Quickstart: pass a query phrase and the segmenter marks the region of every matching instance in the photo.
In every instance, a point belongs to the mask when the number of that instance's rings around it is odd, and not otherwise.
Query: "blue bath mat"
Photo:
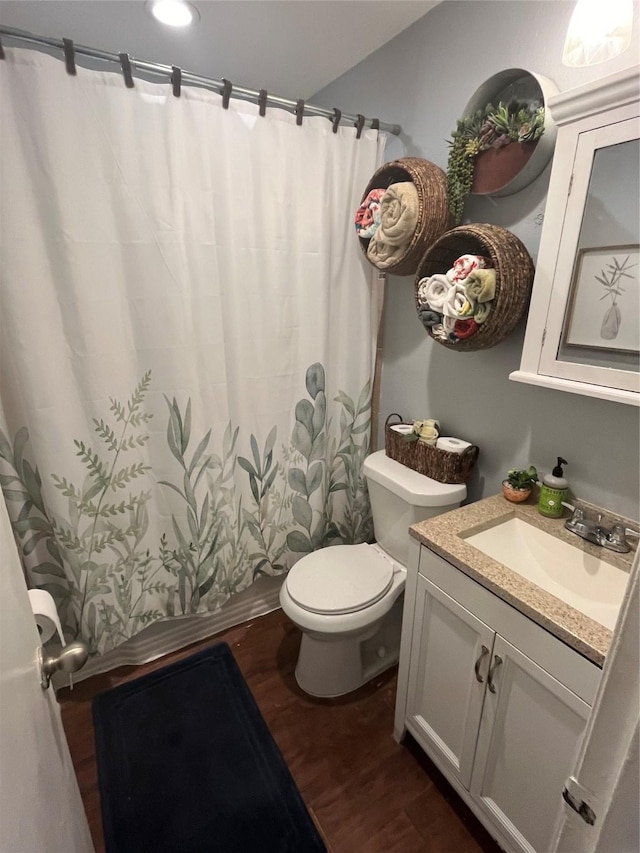
[[[326,849],[309,815],[284,760],[226,643],[220,643],[188,658],[94,697],[93,712],[106,853],[311,853],[320,853]]]

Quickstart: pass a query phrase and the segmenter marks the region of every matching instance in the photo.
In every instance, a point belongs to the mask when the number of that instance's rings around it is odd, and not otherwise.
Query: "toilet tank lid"
[[[466,498],[467,492],[465,484],[451,484],[441,483],[399,463],[387,456],[383,449],[370,455],[365,459],[363,469],[367,479],[377,483],[408,502],[416,506],[433,507],[456,505],[462,502]]]

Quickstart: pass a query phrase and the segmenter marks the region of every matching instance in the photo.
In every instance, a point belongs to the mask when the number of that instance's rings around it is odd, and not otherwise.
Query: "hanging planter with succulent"
[[[466,199],[473,189],[481,194],[490,192],[492,185],[497,187],[507,182],[513,176],[509,170],[516,174],[526,162],[544,131],[545,109],[538,102],[526,103],[512,101],[507,104],[500,102],[496,108],[490,102],[485,107],[459,119],[449,142],[450,147],[447,171],[447,188],[450,211],[456,225],[461,222]],[[486,170],[493,173],[493,178],[474,189],[474,178],[483,152],[487,152]],[[506,171],[504,175],[495,179],[498,170],[506,165]],[[506,161],[514,161],[513,166]]]

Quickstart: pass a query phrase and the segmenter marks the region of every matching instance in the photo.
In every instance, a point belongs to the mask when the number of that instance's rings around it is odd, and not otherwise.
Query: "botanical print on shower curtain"
[[[0,65],[2,289],[0,479],[30,586],[40,586],[54,595],[67,637],[81,636],[95,653],[109,651],[157,619],[213,610],[262,575],[281,575],[303,554],[328,545],[368,541],[373,532],[362,466],[369,445],[375,308],[369,272],[354,239],[351,216],[383,150],[376,133],[343,129],[334,136],[326,119],[305,120],[301,128],[287,113],[271,111],[262,119],[253,105],[233,102],[226,112],[215,94],[184,88],[180,99],[170,96],[170,87],[137,82],[135,92],[123,88],[118,76],[79,69],[78,78],[69,77],[58,60],[16,49]]]

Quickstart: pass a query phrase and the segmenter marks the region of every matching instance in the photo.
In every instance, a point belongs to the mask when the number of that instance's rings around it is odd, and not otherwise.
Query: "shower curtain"
[[[366,541],[373,531],[361,464],[368,449],[376,308],[372,277],[355,240],[352,217],[369,178],[382,160],[383,136],[342,127],[335,135],[327,119],[305,118],[301,127],[290,114],[232,100],[226,110],[216,93],[187,87],[175,98],[169,85],[138,81],[127,90],[120,75],[79,68],[77,78],[67,75],[62,61],[32,51],[8,50],[0,66],[0,223],[1,289],[0,480],[29,583],[54,595],[67,637],[83,637],[94,653],[106,653],[157,619],[213,610],[261,576],[284,574],[301,555],[323,546]]]

